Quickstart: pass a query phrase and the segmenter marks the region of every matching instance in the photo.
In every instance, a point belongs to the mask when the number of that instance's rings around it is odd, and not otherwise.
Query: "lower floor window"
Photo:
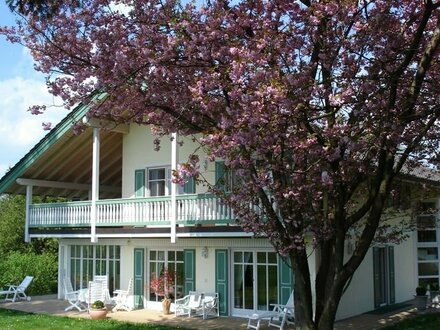
[[[149,301],[160,301],[164,298],[162,292],[157,292],[151,287],[151,283],[160,279],[160,281],[167,281],[170,283],[162,283],[161,286],[166,286],[167,295],[174,300],[183,297],[184,285],[184,255],[183,251],[159,250],[150,250],[149,253],[149,290]],[[164,276],[165,270],[172,278],[168,279]],[[158,291],[164,291],[163,289]]]
[[[234,287],[233,292],[234,309],[260,310],[269,310],[272,304],[278,303],[278,266],[276,253],[272,252],[238,251],[233,252],[233,279]]]
[[[92,281],[95,275],[108,275],[109,283],[108,282],[110,294],[112,294],[114,290],[120,288],[120,246],[114,245],[72,245],[70,248],[70,276],[74,290],[77,290],[83,288],[87,288],[89,281]]]

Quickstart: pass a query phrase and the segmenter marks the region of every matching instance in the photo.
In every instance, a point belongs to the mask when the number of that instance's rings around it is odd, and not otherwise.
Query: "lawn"
[[[429,314],[420,315],[402,321],[392,326],[387,327],[382,330],[423,330],[440,329],[440,313],[431,313]]]
[[[48,329],[55,330],[67,329],[84,330],[157,330],[185,329],[186,328],[180,328],[149,324],[138,324],[108,320],[92,320],[81,318],[77,318],[54,316],[42,314],[35,314],[12,310],[9,310],[0,308],[0,329],[5,330],[44,330]]]

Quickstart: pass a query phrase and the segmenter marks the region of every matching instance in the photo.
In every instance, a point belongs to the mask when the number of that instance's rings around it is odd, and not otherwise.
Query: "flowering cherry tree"
[[[49,91],[63,99],[66,107],[72,108],[79,102],[91,103],[90,115],[110,119],[116,122],[134,122],[153,126],[158,135],[176,132],[186,135],[194,135],[211,160],[221,158],[241,182],[222,197],[234,210],[240,224],[245,230],[268,238],[279,254],[289,259],[294,270],[296,327],[302,329],[331,329],[344,288],[364,258],[381,224],[381,217],[398,175],[421,163],[434,165],[438,158],[440,99],[440,0],[279,0],[207,1],[203,4],[163,0],[110,1],[106,0],[63,0],[39,12],[28,10],[20,16],[18,26],[1,29],[11,41],[22,43],[29,48],[36,62],[36,69],[47,74]],[[316,277],[311,279],[306,246],[312,246],[320,257]],[[186,175],[197,176],[201,160],[193,157],[182,168]],[[344,256],[344,249],[347,239],[354,241],[352,254]],[[316,306],[312,305],[312,282],[316,297]],[[88,96],[97,91],[103,97],[93,99]],[[36,107],[32,111],[38,113],[44,109]]]

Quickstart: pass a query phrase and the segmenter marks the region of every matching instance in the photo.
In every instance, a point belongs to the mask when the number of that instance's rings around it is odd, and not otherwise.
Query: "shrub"
[[[58,268],[56,255],[52,253],[39,254],[18,252],[13,252],[0,260],[0,285],[13,284],[19,284],[27,275],[35,277],[34,278],[26,292],[31,295],[37,295],[48,294],[57,292],[57,274]]]

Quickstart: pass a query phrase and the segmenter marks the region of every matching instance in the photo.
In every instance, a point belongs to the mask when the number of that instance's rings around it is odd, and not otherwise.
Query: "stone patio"
[[[205,320],[195,317],[191,318],[183,317],[175,317],[174,314],[164,315],[160,312],[151,310],[146,310],[142,309],[129,312],[119,311],[114,313],[108,312],[108,318],[121,321],[140,323],[153,323],[171,326],[178,326],[193,329],[226,329],[230,330],[239,329],[246,329],[247,325],[247,319],[243,318],[229,317],[222,317]],[[47,296],[33,296],[31,301],[9,302],[0,302],[0,308],[12,309],[22,311],[72,317],[89,318],[88,312],[64,311],[68,304],[66,301],[56,299],[56,295],[49,295]],[[378,329],[382,327],[399,321],[403,319],[417,314],[417,310],[412,304],[402,309],[379,315],[371,314],[364,314],[344,320],[336,322],[335,327],[336,330],[345,330],[349,329],[364,330]],[[263,322],[264,326],[260,328],[264,330],[273,329],[266,326],[267,323]],[[293,327],[287,327],[284,329],[293,329]]]

